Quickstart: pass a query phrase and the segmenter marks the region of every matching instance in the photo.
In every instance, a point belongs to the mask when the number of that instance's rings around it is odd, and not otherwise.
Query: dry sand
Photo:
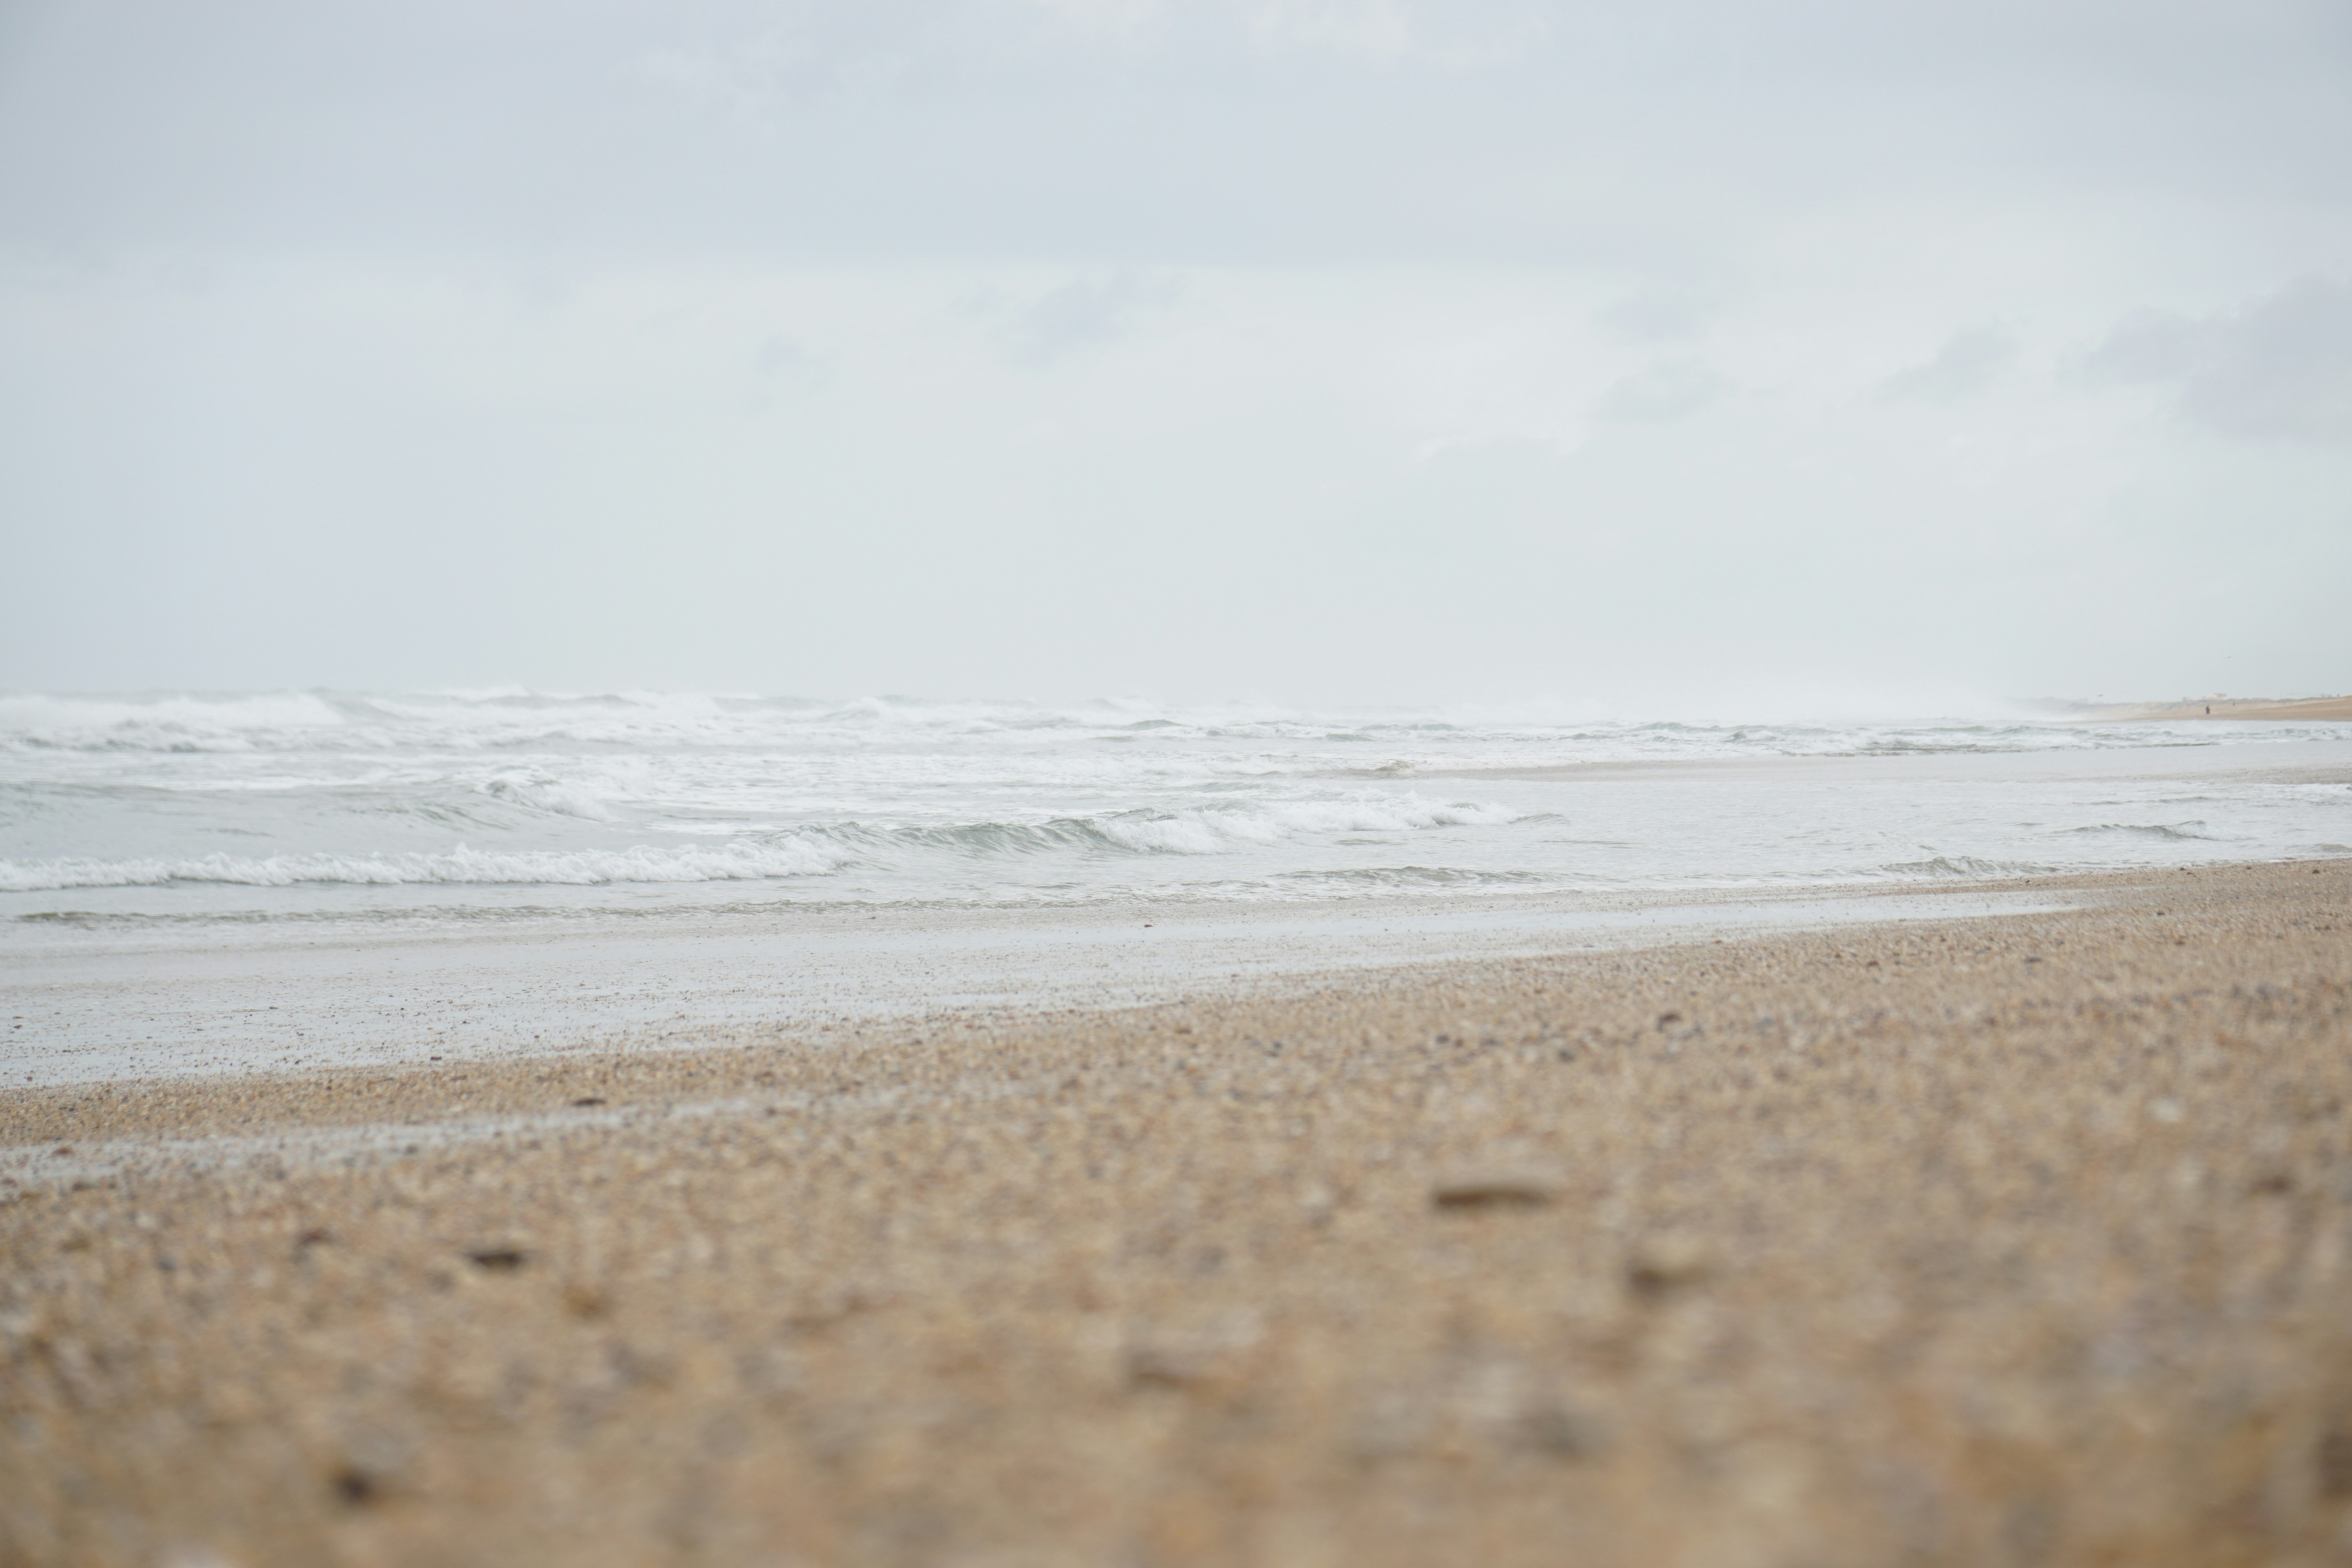
[[[0,1187],[0,1563],[289,1563],[1311,1564],[2296,1564],[2352,1558],[2352,861],[2069,880],[2092,908],[1354,976],[1297,994],[809,1041],[761,1035],[726,1050],[0,1092],[0,1144],[39,1146]]]

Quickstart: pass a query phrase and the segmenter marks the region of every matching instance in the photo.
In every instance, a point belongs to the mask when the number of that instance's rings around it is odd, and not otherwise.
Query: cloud
[[[1621,342],[1645,344],[1687,337],[1696,331],[1715,311],[1711,301],[1695,293],[1673,289],[1651,289],[1628,296],[1594,312],[1594,324],[1608,336]]]
[[[1516,58],[1545,36],[1544,20],[1528,5],[1413,4],[1407,0],[1254,0],[1243,8],[1252,42],[1260,49],[1319,50],[1382,63],[1413,61],[1451,70],[1500,65]]]
[[[1659,359],[1639,373],[1622,378],[1604,392],[1592,409],[1593,418],[1608,423],[1664,423],[1682,419],[1714,405],[1729,394],[1735,384],[1694,357]]]
[[[962,256],[1067,261],[1569,265],[1607,273],[1633,293],[1650,278],[1707,277],[1737,301],[1755,299],[1759,258],[1790,256],[1805,274],[1863,268],[1899,289],[1906,271],[2000,255],[2019,268],[2124,279],[2098,237],[2152,271],[2169,262],[2165,226],[2189,211],[2207,241],[2238,252],[2323,236],[2352,161],[2352,104],[2331,4],[2125,5],[1885,5],[1812,0],[1778,8],[1696,0],[1622,8],[1547,0],[720,0],[659,5],[304,6],[289,0],[24,0],[0,9],[0,243],[38,247],[168,244],[435,254],[761,255],[784,261]]]
[[[1160,0],[1021,0],[1027,7],[1046,16],[1070,33],[1087,39],[1113,42],[1132,47],[1163,41],[1171,24],[1167,7]]]
[[[1996,327],[1978,327],[1957,331],[1929,362],[1895,374],[1880,384],[1877,396],[1885,403],[1952,404],[1982,395],[2016,360],[2020,346],[2009,333]]]
[[[1070,35],[1134,48],[1164,45],[1180,34],[1179,20],[1241,41],[1259,58],[1292,55],[1325,55],[1378,66],[1417,64],[1450,71],[1507,63],[1539,42],[1549,31],[1539,5],[1525,0],[1237,0],[1213,5],[1196,0],[1020,0],[1020,4],[1048,17]]]
[[[1048,363],[1083,346],[1116,338],[1131,330],[1138,317],[1150,309],[1171,302],[1178,292],[1172,279],[1147,278],[1123,268],[1103,279],[1076,279],[1045,293],[1018,313],[1013,325],[1016,357],[1034,363]]]
[[[2084,367],[2094,379],[2117,383],[2178,385],[2181,415],[2221,433],[2241,437],[2284,438],[2334,444],[2352,442],[2352,280],[2305,277],[2236,310],[2199,317],[2147,310],[2124,320],[2091,355]]]
[[[16,684],[645,680],[831,690],[1076,682],[1206,691],[1579,679],[1579,650],[1616,657],[1551,605],[1681,595],[1698,657],[1730,668],[1797,635],[2010,662],[2032,689],[2189,683],[2207,660],[2271,639],[2279,689],[2324,687],[2352,638],[2325,595],[2351,556],[2342,283],[2279,284],[2351,267],[2352,75],[2344,0],[1975,3],[1495,0],[714,0],[310,6],[295,0],[0,0],[0,531],[16,595],[0,626],[0,676]],[[2097,374],[2139,388],[2093,395],[2040,376],[2042,344],[2102,342]],[[1997,583],[2016,636],[1990,636],[1972,584]],[[2210,426],[2299,441],[2179,437]]]
[[[781,395],[803,394],[821,389],[832,380],[834,368],[827,358],[796,338],[772,331],[761,339],[751,356],[751,398],[753,407],[770,407]]]

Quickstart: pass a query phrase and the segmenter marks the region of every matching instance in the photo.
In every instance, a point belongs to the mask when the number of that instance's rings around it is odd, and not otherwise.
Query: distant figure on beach
[[[2210,716],[2210,705],[2207,704],[2204,709],[2204,712],[2205,716]]]

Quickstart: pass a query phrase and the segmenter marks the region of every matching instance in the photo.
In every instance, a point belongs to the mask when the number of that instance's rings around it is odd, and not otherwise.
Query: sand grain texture
[[[10,1564],[562,1563],[1034,1564],[1560,1563],[1823,1568],[1844,1564],[2325,1563],[2352,1555],[2352,862],[2114,879],[2080,912],[1928,922],[1360,977],[1299,995],[803,1042],[493,1066],[0,1092],[0,1562]]]

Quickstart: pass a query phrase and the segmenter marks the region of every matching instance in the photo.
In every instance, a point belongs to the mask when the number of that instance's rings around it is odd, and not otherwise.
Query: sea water
[[[1052,703],[499,690],[404,695],[315,691],[0,697],[0,916],[23,921],[426,922],[560,911],[580,917],[719,905],[1157,907],[1375,900],[1392,896],[1868,884],[2352,853],[2352,724],[2094,723],[2020,718],[1801,723],[1574,722],[1529,713],[1162,705],[1137,700]]]

